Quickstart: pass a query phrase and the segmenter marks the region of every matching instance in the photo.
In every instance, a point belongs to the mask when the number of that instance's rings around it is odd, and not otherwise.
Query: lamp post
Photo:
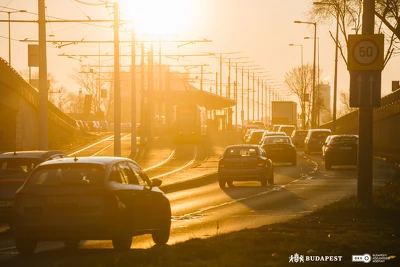
[[[313,25],[314,27],[314,42],[313,65],[313,77],[312,96],[312,109],[311,111],[312,115],[311,124],[312,128],[315,128],[315,89],[316,63],[316,31],[317,26],[316,22],[310,22],[298,21],[294,21],[294,23],[309,24]]]
[[[303,123],[303,127],[304,131],[307,127],[306,126],[305,106],[306,100],[306,90],[304,84],[304,78],[303,61],[303,45],[299,44],[289,44],[289,46],[300,46],[301,48],[301,75],[302,85],[303,100],[303,104],[301,108],[302,108]]]
[[[338,41],[339,21],[339,10],[340,12],[339,6],[339,2],[334,3],[326,2],[328,3],[322,2],[313,2],[314,5],[330,5],[335,7],[336,11],[336,26],[335,47],[335,56],[334,77],[334,83],[333,104],[333,109],[332,113],[333,117],[332,122],[332,133],[336,133],[336,127],[337,99],[337,77],[338,57]]]
[[[12,11],[0,11],[2,13],[7,13],[8,15],[8,42],[9,58],[9,62],[8,60],[10,67],[11,65],[11,22],[10,24],[11,20],[10,17],[12,13],[23,13],[27,11],[25,10],[14,10]]]
[[[317,76],[316,80],[317,88],[317,93],[319,97],[320,89],[320,52],[319,37],[317,37],[317,69]],[[318,121],[318,126],[319,124],[319,120],[320,116],[319,111],[317,115]],[[304,37],[304,39],[314,39],[314,37]]]

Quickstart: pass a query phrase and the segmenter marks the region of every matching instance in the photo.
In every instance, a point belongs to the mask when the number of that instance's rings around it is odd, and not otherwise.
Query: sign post
[[[380,74],[384,67],[383,52],[383,35],[374,35],[375,20],[374,22],[375,0],[363,0],[362,29],[362,35],[355,36],[349,34],[348,49],[348,69],[350,72],[350,95],[354,98],[350,99],[354,107],[359,107],[359,140],[358,147],[357,192],[357,201],[365,206],[373,204],[373,107],[379,106],[375,98],[380,97]]]

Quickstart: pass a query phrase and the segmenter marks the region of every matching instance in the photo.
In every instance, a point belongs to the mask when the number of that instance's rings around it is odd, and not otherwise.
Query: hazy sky
[[[161,39],[198,40],[205,38],[213,42],[188,44],[177,48],[181,43],[163,43],[162,54],[188,54],[204,52],[215,53],[241,52],[229,57],[249,57],[237,61],[252,61],[266,70],[271,77],[271,86],[278,87],[282,85],[285,74],[293,68],[301,64],[301,46],[291,47],[289,43],[303,45],[303,58],[304,64],[313,62],[313,40],[303,40],[307,36],[313,36],[313,26],[305,24],[293,24],[294,20],[307,21],[305,13],[312,4],[311,0],[153,0],[140,1],[120,0],[121,10],[121,19],[133,20],[139,40],[155,39],[154,48],[158,49],[158,34],[163,34]],[[74,59],[58,55],[64,53],[72,55],[107,53],[113,54],[113,46],[102,44],[65,44],[60,48],[49,42],[47,48],[48,71],[54,75],[59,85],[63,85],[69,90],[77,92],[79,87],[71,77],[79,67],[78,57]],[[112,19],[112,0],[108,8],[98,0],[46,0],[48,19],[60,18],[69,20],[74,19]],[[110,23],[84,24],[80,23],[47,23],[48,40],[112,40],[114,34]],[[11,64],[18,71],[27,70],[27,43],[18,41],[27,38],[33,40],[38,39],[38,28],[36,23],[11,23]],[[320,49],[320,66],[322,70],[322,79],[333,86],[334,62],[334,44],[329,35],[329,30],[335,31],[334,19],[330,25],[318,25],[317,33]],[[8,20],[5,6],[16,9],[25,9],[29,13],[12,13],[10,19],[37,20],[37,0],[0,0],[0,20]],[[178,59],[163,58],[161,63],[177,65],[200,64],[210,64],[203,71],[210,72],[219,72],[218,60],[210,57],[182,57]],[[391,81],[400,79],[397,73],[399,57],[392,59],[382,74],[382,96],[391,92]],[[3,21],[0,25],[0,57],[8,60],[8,23]],[[348,91],[349,75],[344,63],[339,57],[338,90]],[[83,64],[98,65],[98,57],[81,58]],[[111,57],[100,57],[101,65],[110,65],[114,62]],[[121,54],[130,54],[129,44],[121,44]],[[223,75],[224,82],[227,82],[227,64],[224,64]],[[128,66],[130,61],[129,57],[121,57],[122,64]],[[129,40],[128,34],[121,33],[121,39]],[[205,75],[210,79],[215,79],[215,75]],[[172,70],[183,70],[175,66]],[[192,72],[200,71],[200,67]],[[132,26],[127,24],[127,30]]]

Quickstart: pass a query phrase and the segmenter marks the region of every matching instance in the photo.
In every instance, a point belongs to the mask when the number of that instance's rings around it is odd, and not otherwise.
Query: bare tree
[[[57,82],[53,74],[48,72],[47,76],[48,84],[48,100],[60,109],[64,111],[63,108],[65,102],[64,102],[66,98],[68,93],[66,88],[63,86],[56,86]],[[31,82],[31,85],[35,87],[36,89],[38,86],[38,80],[39,74],[37,71],[32,73],[30,78],[28,70],[24,70],[19,72],[22,77],[29,82]]]
[[[81,93],[79,94],[73,93],[71,92],[67,94],[65,103],[63,106],[63,111],[67,113],[82,113],[83,111],[84,100]]]
[[[353,33],[357,34],[360,33],[362,24],[362,14],[363,0],[320,0],[318,5],[313,5],[313,7],[308,13],[309,19],[321,23],[326,23],[339,22],[339,30],[341,34],[338,36],[338,40],[336,40],[336,33],[329,32],[333,40],[337,45],[342,58],[347,66],[347,50],[348,34]],[[385,35],[387,49],[386,49],[384,65],[386,65],[395,50],[399,50],[399,48],[395,46],[395,41],[399,39],[398,33],[400,33],[400,29],[398,25],[399,17],[399,0],[377,0],[375,14],[379,19],[376,23],[376,32]]]
[[[310,100],[312,99],[313,73],[313,66],[309,64],[293,68],[292,70],[285,74],[284,82],[287,86],[290,92],[297,96],[299,101],[302,112],[302,116],[306,116],[306,124],[308,124],[307,122],[311,121],[311,110],[312,106]]]
[[[73,77],[78,84],[88,94],[92,96],[92,103],[91,110],[93,113],[100,112],[104,112],[105,118],[109,120],[113,104],[112,76],[109,67],[103,68],[100,72],[100,70],[85,66],[86,65],[81,65],[80,69],[76,73]]]
[[[340,116],[342,116],[351,112],[357,109],[358,108],[350,107],[350,96],[349,92],[340,91],[340,98],[341,106],[338,113],[339,113]]]

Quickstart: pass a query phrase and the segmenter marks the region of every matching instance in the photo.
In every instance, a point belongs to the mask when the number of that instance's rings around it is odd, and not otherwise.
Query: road
[[[236,182],[233,188],[220,189],[216,181],[201,186],[191,187],[176,187],[166,194],[171,202],[173,216],[172,221],[171,237],[168,244],[172,244],[194,238],[205,238],[216,235],[283,221],[312,212],[326,204],[355,193],[357,188],[356,168],[352,166],[335,167],[328,171],[324,169],[320,154],[305,155],[300,149],[298,155],[298,165],[294,167],[289,165],[275,165],[275,182],[273,186],[263,187],[257,182]],[[376,160],[374,164],[374,186],[380,186],[399,175],[398,167]],[[0,260],[7,258],[10,262],[19,261],[11,232],[0,235]],[[55,251],[63,251],[63,243],[53,242],[43,242],[38,244],[37,254],[47,256]],[[81,251],[90,251],[100,249],[112,249],[111,241],[83,241]],[[142,236],[134,238],[131,249],[148,248],[153,246],[150,236]],[[40,255],[36,258],[40,263]]]

